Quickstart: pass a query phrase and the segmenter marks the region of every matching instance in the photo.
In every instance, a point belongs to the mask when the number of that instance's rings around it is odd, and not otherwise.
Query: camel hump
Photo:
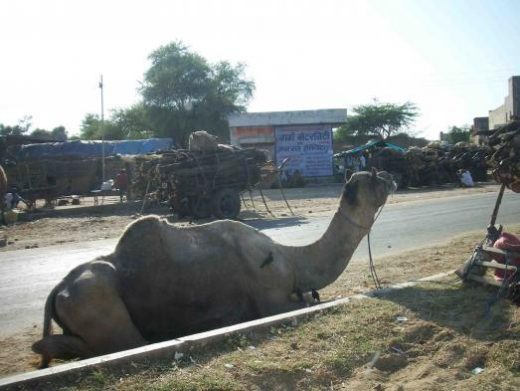
[[[122,251],[130,251],[132,250],[150,246],[157,246],[160,242],[160,233],[161,225],[164,224],[164,220],[155,215],[151,215],[140,218],[128,225],[120,238],[116,247],[116,253],[120,253]]]

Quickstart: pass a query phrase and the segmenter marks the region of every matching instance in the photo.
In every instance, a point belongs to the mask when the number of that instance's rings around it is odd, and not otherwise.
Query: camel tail
[[[62,283],[58,283],[60,284],[56,285],[47,297],[44,309],[43,334],[43,338],[44,338],[52,334],[52,319],[56,319],[55,308],[55,298],[57,293],[62,287]]]

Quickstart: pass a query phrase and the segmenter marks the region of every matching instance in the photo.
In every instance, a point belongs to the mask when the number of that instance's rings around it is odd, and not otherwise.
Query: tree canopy
[[[384,139],[401,132],[413,123],[418,115],[417,107],[412,102],[407,102],[403,104],[385,103],[374,101],[374,103],[364,105],[360,105],[353,108],[354,115],[348,116],[344,125],[340,127],[336,133],[336,137],[340,140],[349,135],[359,136],[372,135],[379,138]]]
[[[65,141],[68,139],[68,135],[66,130],[64,126],[60,126],[56,127],[50,131],[44,129],[38,128],[33,130],[30,134],[33,137],[45,138],[50,140],[61,141]]]
[[[143,104],[137,104],[126,109],[117,109],[113,111],[109,119],[105,119],[102,125],[99,115],[90,113],[85,116],[80,127],[80,135],[82,139],[97,140],[104,138],[108,140],[135,139],[141,139],[155,136],[150,129],[150,124],[148,110]]]
[[[145,74],[140,90],[148,115],[148,122],[155,135],[165,137],[173,137],[177,143],[185,144],[189,133],[195,130],[203,129],[219,136],[226,141],[228,137],[227,117],[230,113],[243,111],[254,90],[254,82],[247,79],[244,74],[245,68],[243,64],[233,65],[225,61],[212,64],[180,42],[174,42],[156,49],[149,57],[152,65]]]
[[[468,126],[456,127],[458,126],[452,126],[447,133],[443,133],[442,138],[443,141],[446,141],[451,144],[455,144],[458,142],[470,142],[470,130]]]
[[[93,114],[89,113],[85,117],[82,122],[80,128],[80,136],[82,139],[93,140],[100,140],[103,138],[107,140],[119,140],[125,138],[123,133],[120,127],[116,125],[113,121],[109,120],[104,120],[103,123],[97,114]]]
[[[17,136],[24,135],[28,132],[32,125],[31,120],[32,122],[32,116],[25,116],[19,120],[17,124],[12,126],[0,124],[0,136]]]

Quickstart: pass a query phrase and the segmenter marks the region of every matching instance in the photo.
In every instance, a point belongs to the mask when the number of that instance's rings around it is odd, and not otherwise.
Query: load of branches
[[[488,159],[488,163],[492,169],[493,176],[498,182],[504,184],[515,192],[520,193],[520,120],[516,120],[511,122],[496,129],[489,135],[489,145],[493,148],[493,152]]]
[[[244,149],[214,142],[209,134],[201,134],[207,132],[194,132],[190,138],[190,149],[180,149],[166,152],[138,161],[132,185],[135,194],[147,195],[162,204],[169,205],[172,211],[181,216],[193,216],[197,218],[204,218],[213,215],[219,218],[235,218],[240,209],[240,192],[251,189],[266,178],[271,166],[266,161],[265,153],[255,149]]]
[[[394,177],[400,188],[438,185],[448,183],[457,183],[459,179],[458,173],[462,170],[470,170],[474,181],[487,181],[487,171],[486,156],[489,152],[486,146],[477,146],[461,142],[448,148],[437,142],[433,142],[422,148],[412,147],[403,152],[388,147],[380,148],[374,148],[368,151],[369,158],[367,163],[368,167],[374,167],[380,170],[390,171]]]
[[[266,162],[265,154],[255,149],[242,149],[220,144],[215,151],[206,153],[200,151],[178,150],[163,154],[158,162],[157,169],[161,176],[167,175],[176,186],[193,190],[189,192],[196,192],[202,188],[211,188],[224,186],[237,188],[243,190],[258,183],[260,179],[260,165]]]

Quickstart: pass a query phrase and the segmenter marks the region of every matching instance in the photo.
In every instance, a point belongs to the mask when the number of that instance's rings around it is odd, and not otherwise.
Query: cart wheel
[[[209,218],[211,215],[211,203],[209,199],[207,198],[200,198],[196,199],[192,199],[191,202],[191,209],[192,215],[196,218],[200,219]]]
[[[219,219],[233,219],[237,217],[240,211],[241,206],[241,202],[239,192],[234,189],[227,188],[219,190],[215,193],[212,199],[212,211],[214,216]]]

